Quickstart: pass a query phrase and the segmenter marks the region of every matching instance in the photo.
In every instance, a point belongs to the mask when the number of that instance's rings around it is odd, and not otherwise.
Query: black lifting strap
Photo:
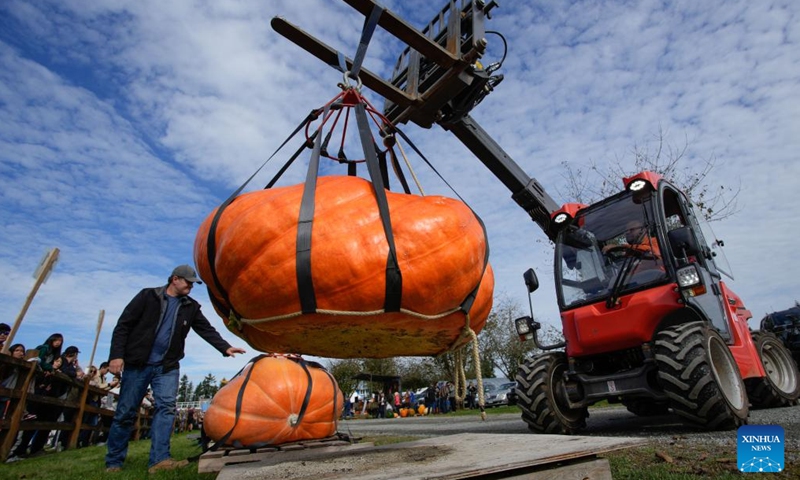
[[[484,258],[483,272],[485,272],[488,262],[490,252],[487,233],[484,222],[482,220],[467,203],[436,169],[433,165],[416,146],[406,134],[395,126],[395,131],[402,137],[417,154],[456,195],[470,209],[482,228],[486,244],[486,248]],[[466,314],[468,314],[475,300],[483,278],[483,273],[481,278],[473,290],[467,296],[461,304],[460,309]]]
[[[488,263],[490,251],[487,233],[485,225],[481,218],[467,205],[479,223],[482,229],[486,246],[481,277],[475,287],[467,296],[460,306],[460,308],[465,314],[469,314],[478,292],[484,276]]]
[[[209,297],[217,308],[227,315],[232,311],[237,318],[242,318],[234,308],[226,290],[222,285],[217,275],[216,262],[216,233],[219,221],[225,209],[230,205],[246,186],[260,171],[306,124],[318,117],[318,111],[312,111],[308,115],[270,156],[237,190],[233,192],[225,202],[218,208],[210,226],[206,247],[209,266],[213,282],[217,290],[223,298],[228,307],[223,306],[212,292],[208,284],[207,289]],[[295,154],[292,160],[296,157],[305,146],[304,144]],[[279,174],[289,167],[287,164]]]
[[[224,436],[209,449],[211,451],[216,451],[220,446],[225,445],[235,429],[238,423],[241,413],[241,409],[245,390],[248,383],[255,368],[256,363],[261,360],[269,357],[269,355],[263,354],[250,360],[251,367],[248,371],[239,390],[235,407],[235,412],[234,421],[232,427]],[[242,372],[240,371],[232,378],[236,378]]]
[[[373,187],[385,235],[389,246],[389,250],[386,267],[386,284],[384,310],[388,312],[396,312],[400,310],[402,297],[402,278],[398,263],[389,210],[381,169],[377,158],[366,112],[366,106],[362,103],[355,105],[355,114],[368,171]]]
[[[264,190],[272,188],[275,184],[301,153],[307,148],[313,148],[313,141],[319,132],[315,131],[309,139],[309,141],[300,146],[295,152],[287,161],[270,181],[265,185]]]
[[[364,25],[362,27],[362,33],[357,51],[354,58],[351,73],[355,79],[357,77],[361,67],[361,64],[366,54],[367,48],[383,11],[383,8],[375,3],[369,17],[365,17]]]
[[[332,390],[334,394],[333,405],[333,413],[332,418],[337,419],[338,417],[338,401],[339,395],[337,395],[338,385],[333,375],[326,369],[319,366],[322,370],[329,378],[332,384]]]
[[[298,363],[303,369],[306,374],[307,378],[307,387],[302,406],[298,414],[298,417],[295,422],[295,426],[301,423],[303,419],[309,405],[313,387],[313,382],[310,370],[309,369],[307,363],[304,359],[300,358]]]
[[[374,4],[369,16],[365,16],[364,24],[362,27],[362,32],[358,47],[350,70],[350,77],[356,79],[360,71],[361,65],[366,54],[369,43],[384,9],[380,5]],[[347,72],[346,62],[343,53],[337,51],[337,56],[338,64],[329,64],[343,73]]]
[[[327,149],[333,133],[333,129],[331,129],[325,137],[321,145],[320,151],[322,156],[328,156],[329,154]],[[324,118],[323,121],[324,123]]]
[[[373,143],[373,147],[376,153],[378,159],[378,163],[380,168],[381,176],[384,186],[387,190],[391,190],[389,181],[387,161],[385,152],[381,151],[378,147],[377,144]]]
[[[338,64],[332,64],[330,65],[343,73],[348,73],[350,78],[357,79],[371,38],[378,24],[378,22],[384,10],[381,6],[374,4],[369,16],[365,16],[365,20],[363,25],[358,47],[349,72],[348,72],[345,58],[342,52],[336,52]],[[357,176],[357,165],[353,160],[348,162],[348,176]],[[347,160],[341,148],[339,154],[339,161]]]
[[[406,194],[410,194],[410,189],[403,172],[396,155],[393,149],[389,149],[390,160],[394,171],[403,188],[403,189]]]
[[[310,160],[301,201],[296,240],[296,275],[298,287],[298,292],[301,308],[303,314],[312,314],[316,312],[316,298],[313,284],[311,258],[311,246],[313,222],[315,209],[315,196],[320,159],[321,145],[321,134],[314,138],[314,146]],[[322,114],[323,122],[330,107],[326,106]]]

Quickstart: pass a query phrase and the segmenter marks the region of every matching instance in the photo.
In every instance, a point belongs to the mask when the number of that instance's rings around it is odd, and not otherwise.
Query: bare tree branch
[[[621,188],[621,179],[643,171],[651,171],[659,174],[670,180],[690,198],[700,214],[708,221],[719,221],[730,217],[739,212],[737,201],[741,188],[741,181],[736,185],[714,185],[710,183],[711,174],[716,166],[717,158],[713,155],[705,159],[692,157],[689,153],[689,140],[685,136],[682,144],[674,145],[667,142],[667,133],[661,127],[651,140],[642,145],[634,144],[629,156],[622,158],[616,155],[613,161],[601,163],[590,160],[588,170],[596,179],[590,179],[586,169],[562,162],[566,184],[564,191],[558,190],[563,197],[581,203],[591,204],[619,192]]]

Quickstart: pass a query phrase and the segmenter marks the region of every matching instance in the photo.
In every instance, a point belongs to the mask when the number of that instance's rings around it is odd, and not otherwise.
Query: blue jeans
[[[176,410],[176,402],[179,384],[179,369],[174,369],[163,374],[161,366],[146,366],[141,368],[126,367],[122,374],[119,398],[112,425],[108,434],[106,462],[106,467],[121,467],[126,457],[131,434],[142,400],[146,393],[148,386],[152,386],[154,401],[154,414],[151,426],[151,447],[148,467],[170,458],[170,438]]]

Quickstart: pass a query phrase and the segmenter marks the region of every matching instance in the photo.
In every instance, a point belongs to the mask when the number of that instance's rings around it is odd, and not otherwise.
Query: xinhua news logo
[[[780,472],[784,470],[784,430],[781,426],[773,425],[746,425],[739,428],[737,434],[737,460],[739,471],[747,473],[752,473]]]

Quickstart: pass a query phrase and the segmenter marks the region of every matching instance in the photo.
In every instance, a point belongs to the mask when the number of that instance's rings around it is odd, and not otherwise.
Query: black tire
[[[556,434],[573,434],[585,427],[588,414],[588,408],[570,409],[566,399],[566,392],[563,386],[564,374],[568,368],[565,354],[559,352],[540,355],[531,359],[526,359],[520,366],[516,377],[517,385],[517,404],[522,412],[522,418],[528,425],[529,430],[539,433]]]
[[[638,416],[647,417],[665,415],[669,413],[669,404],[667,403],[654,401],[649,399],[634,398],[632,399],[623,399],[622,402],[626,407],[628,411]]]
[[[768,376],[761,378],[750,378],[745,380],[746,389],[753,408],[774,408],[794,405],[800,397],[800,381],[798,377],[798,367],[791,353],[775,335],[769,332],[760,331],[751,333],[758,356]]]
[[[709,430],[734,429],[746,423],[749,412],[749,405],[744,383],[734,358],[725,342],[718,333],[703,322],[691,322],[664,329],[655,336],[655,359],[658,366],[658,376],[660,384],[670,400],[670,406],[675,413],[696,426]]]

